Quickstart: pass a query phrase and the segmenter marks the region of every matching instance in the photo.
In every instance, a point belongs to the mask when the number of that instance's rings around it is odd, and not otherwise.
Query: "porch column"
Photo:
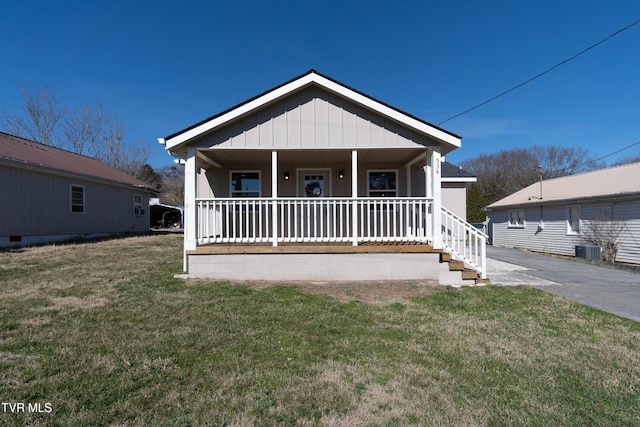
[[[184,242],[183,269],[186,273],[188,267],[187,264],[187,257],[186,252],[189,250],[195,250],[197,245],[197,208],[196,199],[197,193],[196,189],[197,185],[197,164],[196,149],[188,146],[187,151],[187,156],[185,164],[185,171],[184,224]]]
[[[278,187],[278,151],[272,151],[271,178],[272,204],[272,245],[276,248],[278,241],[278,224],[277,207]]]
[[[357,247],[358,243],[358,213],[357,209],[358,205],[357,203],[358,191],[358,159],[357,150],[352,150],[352,169],[351,173],[352,177],[352,200],[353,198],[352,207],[352,245]]]
[[[441,160],[440,147],[439,146],[432,148],[430,159],[430,174],[431,196],[433,197],[432,212],[432,223],[433,227],[432,232],[433,243],[432,245],[434,249],[442,249],[443,245],[441,224],[442,220],[442,207],[441,200],[442,196],[441,185]]]

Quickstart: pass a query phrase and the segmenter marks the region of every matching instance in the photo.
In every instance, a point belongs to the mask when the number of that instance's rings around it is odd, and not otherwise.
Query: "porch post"
[[[351,169],[352,181],[352,245],[357,247],[358,243],[358,213],[357,209],[358,205],[357,203],[358,191],[358,159],[357,150],[352,150],[352,171]]]
[[[272,197],[272,244],[275,248],[278,243],[278,226],[277,207],[278,187],[278,151],[272,151],[271,179]]]
[[[188,146],[185,166],[185,170],[184,225],[184,242],[183,269],[186,273],[188,267],[187,262],[187,250],[196,250],[197,242],[197,208],[196,199],[197,193],[196,189],[197,181],[197,164],[196,149]]]
[[[441,185],[441,160],[440,147],[436,146],[431,152],[430,178],[431,182],[431,194],[433,198],[432,211],[433,237],[433,243],[432,245],[434,249],[442,249],[443,246],[441,225],[442,221],[442,205],[441,200],[442,196]]]

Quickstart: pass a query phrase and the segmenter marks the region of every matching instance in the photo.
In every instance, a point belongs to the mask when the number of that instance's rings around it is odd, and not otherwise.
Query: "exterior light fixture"
[[[284,172],[283,176],[284,180],[289,180],[290,176],[289,172]]]
[[[342,170],[341,169],[338,173],[339,180],[340,179],[344,179],[344,171]]]

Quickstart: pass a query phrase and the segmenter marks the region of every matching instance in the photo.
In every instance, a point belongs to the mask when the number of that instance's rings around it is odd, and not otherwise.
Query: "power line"
[[[592,49],[602,44],[621,33],[640,23],[640,18],[626,27],[622,28],[594,44],[574,55],[566,59],[546,70],[511,88],[501,93],[459,113],[440,122],[438,126],[453,119],[461,116],[493,101],[543,76],[557,68],[577,58]]]
[[[613,152],[605,155],[598,158],[589,160],[579,164],[559,169],[555,169],[545,172],[554,176],[557,175],[563,176],[567,174],[569,170],[578,171],[575,173],[580,173],[581,168],[590,165],[594,164],[606,158],[614,155],[629,149],[635,146],[640,145],[640,140],[639,140],[627,146]]]
[[[637,145],[640,145],[640,140],[634,143],[627,146],[614,152],[605,155],[601,157],[584,163],[577,166],[578,167],[597,162],[606,158],[614,155],[631,148]]]

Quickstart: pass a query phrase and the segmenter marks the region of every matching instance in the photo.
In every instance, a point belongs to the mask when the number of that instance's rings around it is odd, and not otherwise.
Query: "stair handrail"
[[[481,279],[487,279],[486,244],[489,236],[474,226],[444,207],[441,207],[442,211],[442,237],[444,250],[448,252],[455,258],[463,262],[468,266],[479,273]]]

